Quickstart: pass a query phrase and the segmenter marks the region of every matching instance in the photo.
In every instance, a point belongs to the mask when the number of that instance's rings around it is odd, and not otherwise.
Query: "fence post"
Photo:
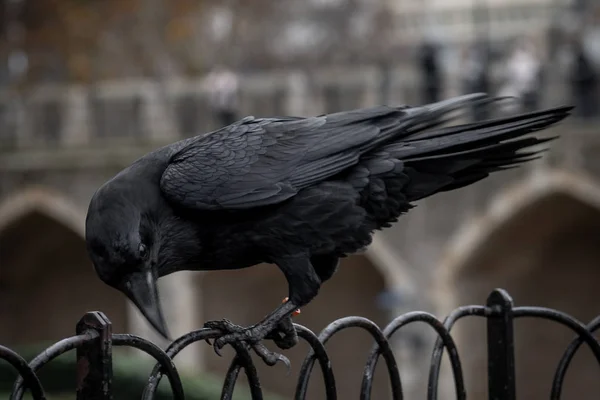
[[[98,332],[99,336],[97,339],[81,347],[77,348],[77,400],[112,400],[112,325],[108,318],[101,312],[89,312],[79,321],[76,327],[76,332],[78,335],[90,330]]]
[[[488,386],[489,400],[516,400],[514,344],[513,317],[512,313],[513,303],[512,299],[508,293],[502,289],[495,289],[489,296],[486,303],[489,310],[487,317],[488,370]]]

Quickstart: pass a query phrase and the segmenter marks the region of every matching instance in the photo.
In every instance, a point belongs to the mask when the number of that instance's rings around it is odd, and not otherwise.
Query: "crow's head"
[[[144,197],[135,195],[135,185],[121,185],[116,182],[108,182],[95,193],[90,203],[86,220],[86,246],[95,269],[101,280],[124,293],[138,308],[157,331],[165,338],[169,337],[160,304],[156,282],[158,278],[157,265],[157,255],[152,224],[144,212]]]

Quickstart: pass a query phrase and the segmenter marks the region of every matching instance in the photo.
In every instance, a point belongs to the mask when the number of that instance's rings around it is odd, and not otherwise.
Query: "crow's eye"
[[[148,256],[149,253],[146,246],[142,243],[140,243],[138,251],[141,259],[146,260]]]

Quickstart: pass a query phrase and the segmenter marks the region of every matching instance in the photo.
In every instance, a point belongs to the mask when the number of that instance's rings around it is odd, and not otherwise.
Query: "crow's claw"
[[[228,344],[236,347],[238,344],[252,347],[254,351],[267,365],[272,366],[281,361],[286,367],[289,375],[291,364],[288,358],[280,354],[271,351],[259,342],[265,338],[272,339],[279,348],[286,349],[293,347],[298,341],[298,336],[289,317],[280,322],[275,330],[269,332],[259,324],[251,327],[244,327],[234,324],[228,320],[212,321],[205,323],[204,327],[221,331],[224,335],[213,340],[212,345],[214,350],[217,355],[221,356],[221,349]]]
[[[226,319],[215,321],[209,321],[204,324],[204,328],[207,328],[222,331],[225,335],[218,339],[214,339],[212,344],[209,338],[205,339],[206,342],[213,347],[214,350],[217,355],[222,356],[221,351],[220,351],[225,344],[232,343],[234,340],[228,341],[222,341],[221,339],[226,337],[234,333],[241,332],[245,329],[238,325],[234,324],[230,321]]]
[[[216,344],[213,344],[213,349],[216,354],[220,357],[222,357],[221,348],[217,347]]]
[[[298,336],[296,330],[293,325],[292,317],[287,317],[282,320],[278,324],[276,329],[269,333],[265,338],[271,339],[279,348],[284,350],[289,349],[295,346],[298,342]]]
[[[298,338],[295,332],[293,336],[287,336],[280,338],[274,338],[272,339],[278,348],[285,350],[289,349],[295,346],[298,342]]]
[[[274,366],[278,362],[282,362],[286,367],[287,375],[289,375],[291,368],[291,363],[288,358],[278,353],[273,352],[268,349],[263,345],[259,343],[252,346],[256,354],[269,366]]]

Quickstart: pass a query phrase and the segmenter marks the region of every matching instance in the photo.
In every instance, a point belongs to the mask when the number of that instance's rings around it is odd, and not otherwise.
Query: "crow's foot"
[[[221,331],[224,335],[214,340],[213,347],[216,353],[221,356],[220,351],[227,343],[235,347],[241,345],[249,346],[269,365],[274,365],[277,361],[281,361],[287,366],[289,371],[290,364],[288,359],[281,355],[270,351],[259,342],[266,338],[273,340],[277,346],[283,349],[287,349],[292,347],[299,341],[290,316],[298,310],[294,303],[290,301],[285,301],[260,322],[249,327],[242,327],[227,320],[211,321],[205,324],[205,328],[215,329]]]
[[[216,353],[220,356],[220,351],[225,345],[229,344],[235,347],[236,344],[243,343],[251,347],[255,352],[267,365],[272,366],[279,362],[284,363],[289,371],[291,365],[288,358],[280,354],[271,351],[259,342],[266,338],[273,340],[277,346],[283,349],[287,349],[292,347],[298,342],[298,338],[290,317],[286,317],[275,329],[269,331],[268,324],[259,324],[248,327],[244,327],[234,324],[228,320],[210,321],[205,324],[206,328],[219,330],[225,334],[214,340],[213,347]]]
[[[278,323],[277,327],[266,336],[267,339],[270,339],[281,349],[287,350],[295,346],[299,342],[298,337],[295,327],[294,329],[292,318],[289,316],[283,319]]]

